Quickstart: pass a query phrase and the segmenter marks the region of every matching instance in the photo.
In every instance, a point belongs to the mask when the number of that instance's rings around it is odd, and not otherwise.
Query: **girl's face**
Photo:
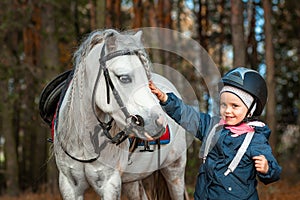
[[[223,120],[225,120],[225,124],[230,125],[235,125],[241,122],[245,117],[247,113],[248,109],[246,106],[239,97],[236,96],[236,95],[229,92],[223,92],[220,97],[220,114]]]

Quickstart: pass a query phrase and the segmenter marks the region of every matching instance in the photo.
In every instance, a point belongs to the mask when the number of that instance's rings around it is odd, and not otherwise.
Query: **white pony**
[[[67,83],[66,93],[61,98],[54,122],[54,153],[59,173],[59,185],[62,197],[66,200],[83,199],[85,191],[90,185],[102,200],[115,200],[121,198],[121,191],[129,199],[148,199],[141,181],[155,171],[160,170],[166,181],[171,199],[177,200],[184,199],[184,176],[186,160],[186,146],[185,131],[168,118],[160,106],[158,101],[148,87],[148,82],[151,77],[156,84],[165,89],[176,93],[175,89],[170,82],[158,75],[153,75],[150,70],[150,62],[141,42],[141,31],[134,34],[122,34],[114,30],[93,31],[81,45],[74,55],[74,71],[71,81]],[[169,144],[161,145],[148,146],[150,140],[159,143],[157,139],[162,136],[165,131],[168,126],[172,136]],[[133,137],[142,139],[143,143],[138,143]]]

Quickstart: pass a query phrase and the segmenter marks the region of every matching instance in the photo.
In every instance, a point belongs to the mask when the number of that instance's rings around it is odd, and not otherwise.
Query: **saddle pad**
[[[170,143],[171,134],[170,132],[169,125],[166,126],[166,130],[165,132],[160,138],[160,144],[166,144]],[[155,140],[151,141],[149,141],[149,145],[157,145],[157,141]],[[138,146],[144,146],[144,141],[142,140],[140,140],[138,144]],[[132,140],[130,137],[130,142],[132,142]]]
[[[165,132],[160,138],[160,144],[168,144],[170,141],[170,134],[169,125],[166,126],[166,130]],[[150,144],[154,145],[152,144],[157,144],[156,141],[151,141]]]
[[[54,140],[54,131],[56,124],[56,119],[57,121],[56,116],[56,111],[55,113],[51,123],[51,137],[53,142]]]

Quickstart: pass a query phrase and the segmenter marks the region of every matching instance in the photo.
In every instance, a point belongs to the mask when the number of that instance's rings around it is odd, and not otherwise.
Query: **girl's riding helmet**
[[[260,116],[263,110],[267,100],[267,88],[265,80],[263,78],[257,71],[249,69],[243,67],[239,67],[231,70],[226,73],[221,79],[219,87],[221,90],[224,85],[227,85],[235,87],[236,87],[248,93],[253,96],[254,100],[253,104],[254,103],[256,103],[256,108],[253,114],[253,116]]]

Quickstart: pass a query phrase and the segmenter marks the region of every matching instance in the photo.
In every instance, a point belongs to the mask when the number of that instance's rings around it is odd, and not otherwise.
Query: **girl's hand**
[[[166,93],[162,92],[161,90],[156,87],[152,81],[149,81],[149,87],[152,93],[156,95],[159,100],[164,103],[165,102],[166,102],[168,97]]]
[[[260,156],[255,156],[252,158],[254,161],[255,167],[257,172],[259,172],[263,174],[266,174],[268,172],[269,168],[268,161],[265,157],[264,155],[258,155]]]

